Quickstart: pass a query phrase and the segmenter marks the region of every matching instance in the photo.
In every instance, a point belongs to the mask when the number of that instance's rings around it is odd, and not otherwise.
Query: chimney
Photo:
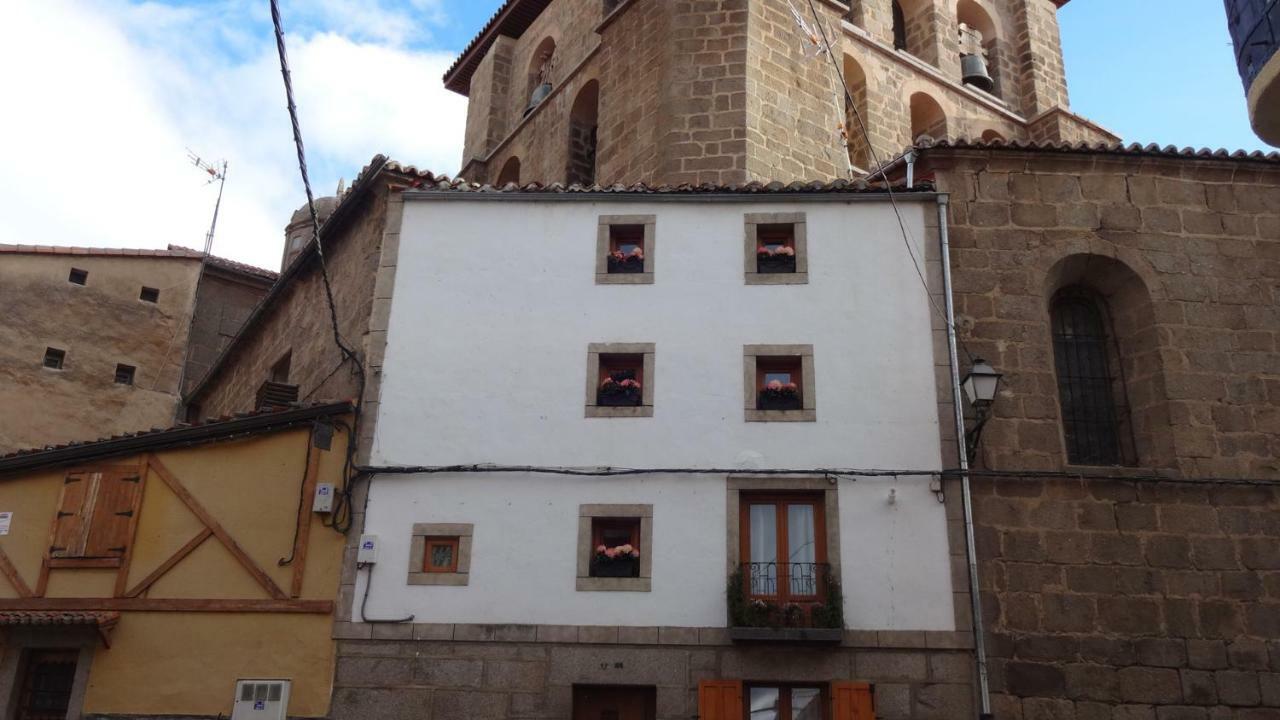
[[[303,251],[312,239],[312,228],[309,208],[304,204],[294,212],[289,223],[285,229],[285,243],[281,266],[282,274]],[[333,196],[319,197],[314,200],[318,220],[322,227],[338,204],[338,198]]]

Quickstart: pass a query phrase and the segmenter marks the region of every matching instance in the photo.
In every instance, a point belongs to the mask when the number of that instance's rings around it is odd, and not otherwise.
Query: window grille
[[[1056,299],[1052,308],[1052,324],[1055,361],[1068,459],[1072,465],[1114,465],[1122,462],[1120,435],[1108,351],[1108,338],[1099,306],[1088,297],[1069,294]]]

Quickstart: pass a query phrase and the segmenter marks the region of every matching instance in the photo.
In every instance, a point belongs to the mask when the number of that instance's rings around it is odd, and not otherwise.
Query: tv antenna
[[[226,160],[209,162],[204,160],[189,148],[187,148],[188,156],[193,165],[203,171],[209,176],[206,185],[219,182],[219,189],[211,224],[206,236],[203,253],[206,257],[210,255],[215,232],[228,165]]]

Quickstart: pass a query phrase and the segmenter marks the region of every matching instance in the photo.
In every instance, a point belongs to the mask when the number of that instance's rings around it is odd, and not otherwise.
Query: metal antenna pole
[[[221,169],[217,174],[219,181],[219,192],[217,198],[210,228],[206,236],[204,248],[204,253],[206,256],[210,255],[216,227],[228,166],[228,162],[224,160]]]

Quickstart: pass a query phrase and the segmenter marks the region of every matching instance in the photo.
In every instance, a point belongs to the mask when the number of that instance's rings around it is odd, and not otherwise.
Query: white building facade
[[[883,194],[838,184],[824,187],[699,191],[405,191],[363,530],[377,542],[376,562],[358,573],[352,639],[341,644],[335,714],[416,707],[407,717],[841,718],[941,717],[970,701],[967,601],[953,502],[944,502],[942,427],[951,412],[944,327],[939,317],[938,197],[928,193]]]

